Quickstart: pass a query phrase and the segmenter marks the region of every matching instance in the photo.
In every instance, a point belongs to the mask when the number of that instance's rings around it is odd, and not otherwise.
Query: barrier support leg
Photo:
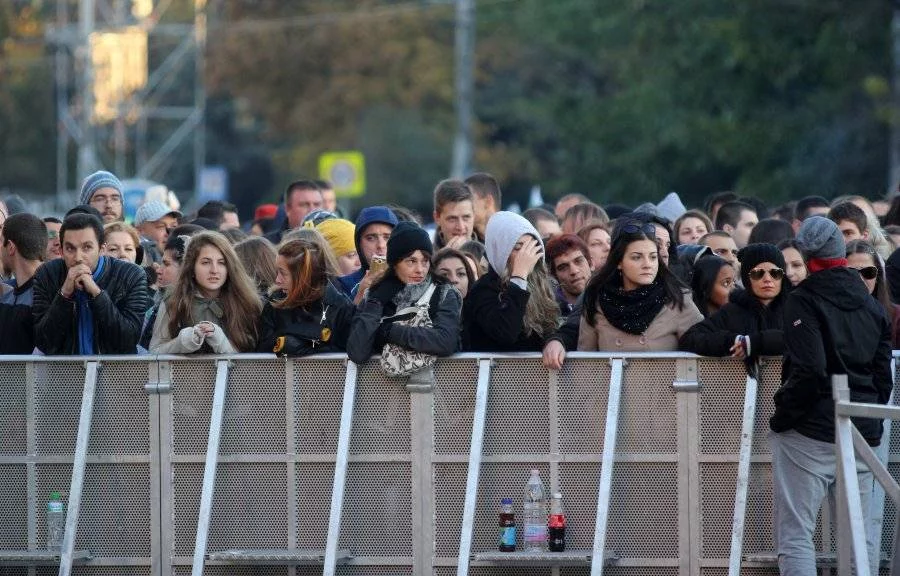
[[[758,381],[751,376],[747,376],[746,381],[744,407],[735,495],[731,545],[728,576],[740,576],[740,572],[742,557],[742,544],[745,524],[750,472],[750,466],[758,389]]]
[[[491,366],[491,359],[479,360],[479,371],[474,410],[466,489],[461,528],[459,551],[457,566],[457,576],[468,576],[469,562],[473,536],[478,483],[480,471],[486,415]]]
[[[67,576],[71,574],[75,542],[77,534],[78,521],[85,474],[87,452],[89,443],[93,412],[94,399],[99,368],[99,362],[95,361],[87,362],[80,414],[66,516],[65,529],[60,558],[59,576]]]
[[[208,443],[198,518],[198,522],[192,568],[192,576],[202,576],[204,571],[206,550],[210,525],[221,431],[224,414],[224,408],[227,391],[229,360],[216,360],[217,367],[213,401],[211,412]]]
[[[357,364],[348,360],[347,364],[335,466],[323,571],[323,576],[334,576],[337,562],[337,549],[339,541],[343,501],[346,481],[352,424],[354,409],[358,370]]]
[[[606,534],[610,504],[613,467],[615,455],[620,404],[625,360],[620,358],[612,359],[612,368],[609,386],[602,458],[598,494],[594,541],[592,553],[591,570],[591,576],[602,576],[604,563]]]

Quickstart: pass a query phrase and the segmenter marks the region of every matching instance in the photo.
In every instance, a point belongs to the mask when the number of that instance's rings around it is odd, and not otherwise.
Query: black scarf
[[[642,286],[630,291],[625,291],[618,282],[608,283],[601,287],[598,297],[598,305],[606,318],[612,326],[624,332],[635,335],[640,335],[644,333],[666,303],[668,299],[666,292],[662,283],[657,280],[650,285]]]

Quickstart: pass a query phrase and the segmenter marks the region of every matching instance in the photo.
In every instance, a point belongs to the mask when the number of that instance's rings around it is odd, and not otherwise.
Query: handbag
[[[400,377],[407,376],[431,366],[435,363],[436,359],[435,355],[414,351],[392,343],[387,343],[383,347],[380,359],[380,368],[387,377]],[[432,283],[420,299],[413,305],[400,310],[393,316],[382,318],[381,322],[389,321],[413,327],[429,327],[433,326],[428,310],[431,297],[435,289],[436,284]]]

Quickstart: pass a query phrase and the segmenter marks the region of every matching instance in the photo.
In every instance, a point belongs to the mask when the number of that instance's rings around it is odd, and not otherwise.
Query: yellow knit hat
[[[331,246],[337,257],[356,251],[354,235],[355,231],[355,225],[351,222],[344,219],[332,218],[323,221],[315,227],[324,237]]]

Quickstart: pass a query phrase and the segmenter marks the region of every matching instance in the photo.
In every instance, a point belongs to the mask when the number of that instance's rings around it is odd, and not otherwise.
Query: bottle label
[[[62,503],[57,501],[50,501],[47,506],[49,512],[60,512],[64,511],[64,507]]]
[[[526,523],[524,527],[524,541],[529,544],[536,544],[541,545],[546,542],[547,536],[546,525]]]
[[[500,545],[504,547],[515,547],[516,541],[516,526],[506,526],[500,528]]]

